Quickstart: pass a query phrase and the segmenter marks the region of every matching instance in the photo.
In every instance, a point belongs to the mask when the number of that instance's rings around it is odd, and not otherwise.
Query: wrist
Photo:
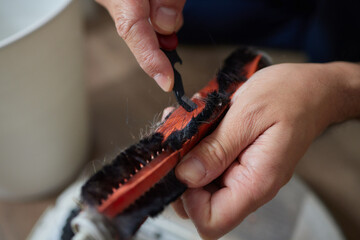
[[[347,62],[332,62],[324,65],[327,69],[328,73],[330,77],[335,83],[335,93],[334,95],[336,103],[334,106],[331,121],[330,119],[329,125],[342,122],[349,119],[356,118],[360,118],[360,64],[351,63]]]

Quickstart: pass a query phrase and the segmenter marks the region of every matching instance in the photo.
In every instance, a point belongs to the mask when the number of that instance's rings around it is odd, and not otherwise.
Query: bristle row
[[[101,201],[107,199],[108,195],[125,183],[138,171],[149,163],[157,155],[161,152],[163,148],[162,146],[163,136],[159,133],[155,133],[149,137],[143,139],[138,143],[131,146],[116,157],[111,163],[106,165],[89,179],[82,188],[81,195],[83,201],[88,204],[93,205],[101,204]]]
[[[165,206],[166,206],[175,200],[185,191],[187,187],[177,179],[175,175],[174,170],[172,170],[153,187],[122,213],[113,219],[114,224],[119,231],[119,236],[121,236],[121,239],[126,239],[134,234],[143,222],[149,216],[153,217],[157,215],[162,212]]]
[[[225,105],[229,102],[229,96],[227,95],[221,94],[215,91],[208,94],[205,101],[206,101],[205,106],[202,112],[195,117],[181,130],[176,131],[171,134],[167,139],[165,143],[169,148],[173,150],[177,150],[181,148],[185,142],[197,133],[200,125],[210,120],[214,113],[215,113]]]
[[[259,55],[259,51],[248,47],[243,47],[238,49],[234,52],[226,59],[222,68],[218,71],[217,76],[217,81],[219,85],[219,93],[232,93],[228,90],[233,91],[232,86],[236,85],[240,82],[244,82],[247,80],[246,73],[243,72],[245,65],[252,61],[255,57]],[[258,64],[257,70],[271,65],[270,61],[266,56],[262,56]]]

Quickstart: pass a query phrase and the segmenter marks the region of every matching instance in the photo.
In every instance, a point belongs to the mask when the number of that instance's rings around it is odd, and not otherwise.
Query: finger
[[[104,5],[109,11],[115,22],[118,33],[124,40],[142,68],[149,76],[153,78],[164,91],[171,91],[173,87],[173,71],[170,63],[164,53],[160,50],[158,40],[152,25],[149,21],[150,13],[150,5],[148,0],[115,0],[108,3],[107,1]]]
[[[174,111],[175,107],[168,107],[164,109],[163,112],[161,119],[161,121],[163,121]]]
[[[175,211],[178,215],[180,217],[184,219],[188,219],[189,218],[184,208],[183,203],[181,198],[178,198],[174,203],[173,201],[172,206]]]
[[[175,32],[178,32],[182,26],[184,22],[183,16],[182,12],[180,18],[180,19],[177,23],[175,27]]]
[[[182,197],[181,197],[176,200],[176,201],[172,203],[172,206],[176,212],[180,217],[184,219],[188,219],[189,217],[184,207],[183,200],[182,202]],[[206,185],[204,188],[204,190],[211,194],[214,193],[220,189],[219,186],[214,183],[213,183]],[[188,191],[192,191],[191,188],[190,190],[186,190]]]
[[[249,214],[268,201],[273,198],[278,191],[290,178],[294,164],[289,160],[290,164],[279,165],[279,159],[285,160],[291,156],[294,158],[298,157],[290,147],[278,144],[280,140],[291,141],[290,135],[286,133],[285,129],[278,127],[273,127],[268,130],[247,149],[237,162],[233,163],[223,176],[224,187],[212,194],[201,188],[191,190],[186,192],[183,196],[184,207],[189,217],[192,219],[198,230],[200,235],[205,239],[217,239],[235,227]],[[258,161],[258,165],[253,163]]]
[[[200,236],[204,239],[217,239],[238,225],[246,215],[246,213],[240,215],[238,209],[250,209],[255,210],[257,206],[255,202],[252,201],[252,198],[243,194],[239,198],[237,191],[240,191],[234,187],[225,187],[212,194],[202,188],[191,189],[184,194],[183,197],[184,208],[190,218],[196,227]],[[246,189],[242,189],[243,192],[247,193]]]
[[[252,142],[272,124],[271,119],[264,119],[258,116],[260,111],[256,108],[252,108],[251,106],[243,106],[237,102],[235,102],[218,127],[212,134],[205,138],[190,152],[186,155],[176,168],[176,174],[178,179],[182,181],[192,188],[204,186],[209,183],[222,174],[225,170],[234,160],[240,153],[240,152]]]
[[[150,16],[151,22],[153,26],[156,31],[162,34],[170,34],[174,32],[179,29],[182,23],[182,11],[186,0],[150,0],[150,5],[151,7],[150,12]]]

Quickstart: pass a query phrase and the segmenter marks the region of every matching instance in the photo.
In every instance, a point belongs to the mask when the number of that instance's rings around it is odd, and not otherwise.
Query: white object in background
[[[323,240],[345,240],[341,232],[334,220],[320,200],[314,194],[300,179],[294,176],[287,185],[282,188],[274,199],[269,202],[250,215],[237,227],[219,240],[257,240],[261,239],[272,240],[306,240],[310,239]],[[79,197],[80,189],[83,183],[78,181],[71,186],[58,198],[54,207],[47,209],[37,223],[26,240],[36,240],[40,239],[55,240],[60,240],[63,226],[72,209],[76,206],[76,202]],[[190,220],[180,219],[171,208],[167,208],[162,214],[155,218],[150,218],[144,223],[133,240],[200,240],[195,227]],[[92,229],[90,223],[83,222],[83,226],[87,225],[87,228],[83,235],[76,239],[95,239],[92,237],[99,231]]]
[[[42,216],[38,220],[27,239],[28,240],[61,240],[62,231],[68,217],[72,209],[73,209],[77,206],[76,202],[79,198],[82,184],[85,183],[82,181],[77,181],[71,185],[57,198],[55,206],[51,206],[47,208]]]
[[[36,0],[32,1],[22,0],[0,0],[0,198],[20,200],[26,198],[37,197],[60,188],[71,179],[83,164],[86,156],[88,144],[88,119],[84,84],[83,79],[82,30],[80,5],[78,1],[64,0]]]

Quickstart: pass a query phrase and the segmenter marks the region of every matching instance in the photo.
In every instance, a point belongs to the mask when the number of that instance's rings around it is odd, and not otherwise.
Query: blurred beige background
[[[101,165],[103,161],[109,159],[122,149],[139,139],[141,133],[148,131],[151,124],[157,120],[163,108],[175,102],[172,94],[163,93],[156,85],[140,68],[124,43],[117,35],[112,21],[105,11],[99,8],[91,9],[93,16],[87,19],[85,26],[85,63],[86,79],[91,110],[93,141],[91,157],[90,161],[95,161],[95,165]],[[346,237],[351,240],[360,239],[360,152],[354,150],[360,141],[359,123],[351,123],[336,129],[331,129],[314,144],[297,167],[296,172],[315,192],[330,210],[342,229]],[[212,46],[180,46],[178,52],[183,60],[183,65],[177,68],[182,75],[186,92],[190,96],[214,76],[222,61],[237,46],[228,46],[214,45]],[[0,202],[0,239],[11,240],[19,240],[25,238],[43,211],[55,201],[57,194],[44,199],[22,203]],[[264,49],[273,59],[275,63],[284,62],[300,62],[305,61],[305,56],[301,53],[285,51]],[[91,173],[93,164],[89,164],[86,168],[86,172]]]

